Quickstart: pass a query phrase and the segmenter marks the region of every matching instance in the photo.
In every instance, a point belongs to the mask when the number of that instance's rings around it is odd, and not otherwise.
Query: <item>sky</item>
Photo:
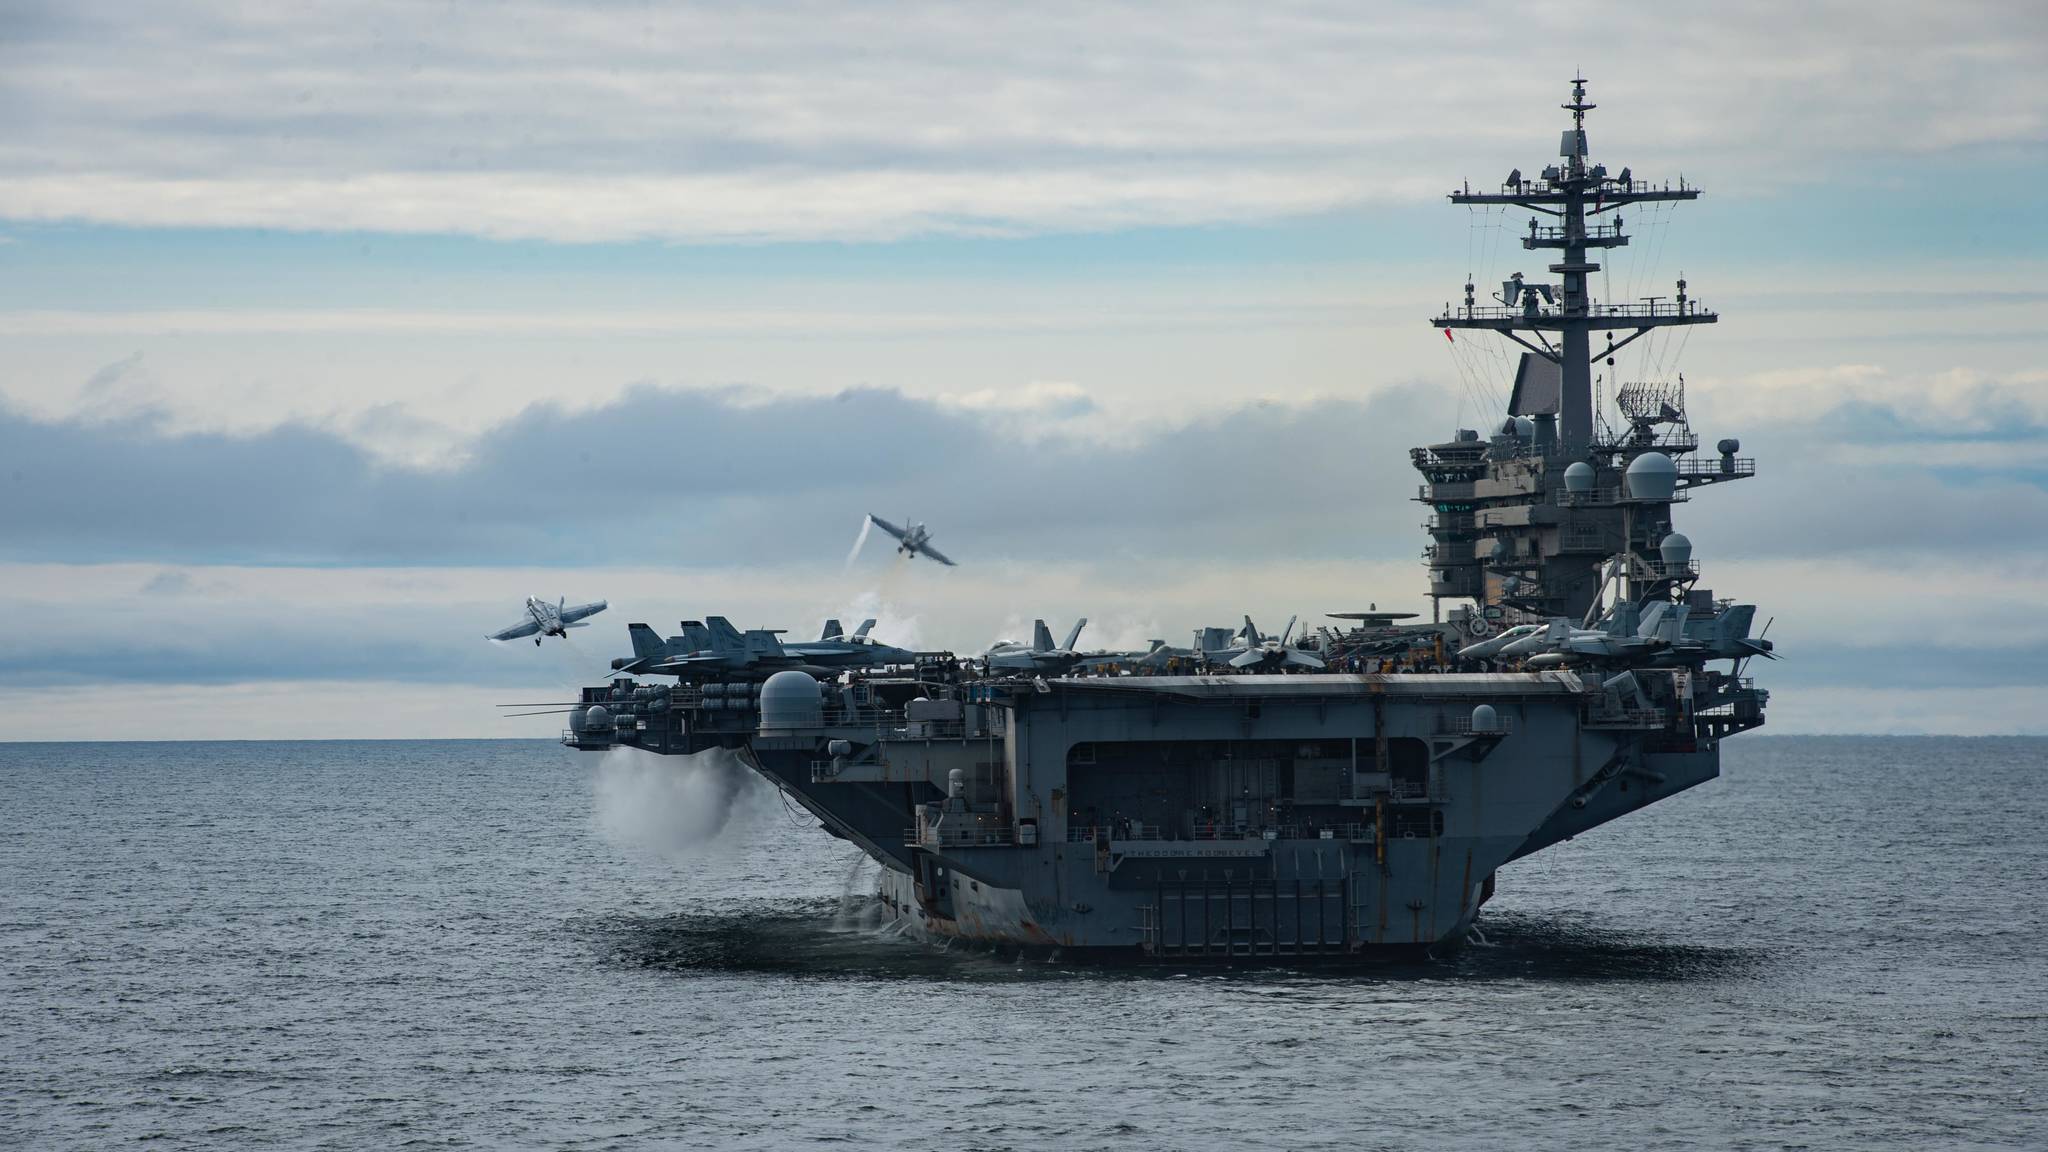
[[[811,636],[826,617],[879,617],[884,641],[962,651],[1086,614],[1083,646],[1140,645],[1202,626],[1381,607],[1426,612],[1423,529],[1407,448],[1499,420],[1513,359],[1478,336],[1450,345],[1425,321],[1463,290],[1543,267],[1514,241],[1523,215],[1452,207],[1443,194],[1550,164],[1574,70],[1589,77],[1593,159],[1707,190],[1697,203],[1636,211],[1594,289],[1615,302],[1673,293],[1680,276],[1722,322],[1630,347],[1618,379],[1684,379],[1696,430],[1741,439],[1760,476],[1701,493],[1678,514],[1715,593],[1757,603],[1785,660],[1757,669],[1778,732],[2048,733],[2048,222],[2048,16],[2037,3],[1427,4],[41,4],[0,0],[0,665],[0,739],[540,736],[554,718],[504,718],[497,704],[560,699],[628,649],[623,626],[716,615]],[[489,645],[529,594],[612,604],[570,643]],[[865,513],[926,521],[958,569],[846,555]]]

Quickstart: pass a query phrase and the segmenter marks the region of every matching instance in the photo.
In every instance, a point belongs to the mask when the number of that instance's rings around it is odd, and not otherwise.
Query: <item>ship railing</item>
[[[1468,480],[1455,482],[1435,482],[1418,486],[1416,499],[1423,502],[1467,500],[1475,499],[1474,484]]]
[[[1768,693],[1757,689],[1753,677],[1739,677],[1723,682],[1718,689],[1706,694],[1707,704],[1696,709],[1695,715],[1722,715],[1734,713],[1740,706],[1757,706],[1768,697]]]
[[[881,739],[899,741],[925,739],[944,739],[951,740],[963,738],[966,732],[964,720],[936,720],[906,721],[899,717],[877,730]]]
[[[1675,719],[1674,713],[1659,709],[1597,707],[1587,709],[1582,718],[1583,725],[1590,728],[1655,730],[1671,727]]]
[[[1437,466],[1459,469],[1483,466],[1486,444],[1481,440],[1467,440],[1438,445],[1414,447],[1410,449],[1411,460],[1416,467]]]
[[[1577,230],[1577,234],[1588,239],[1597,240],[1623,237],[1622,226],[1612,223],[1585,226]],[[1538,239],[1548,241],[1569,240],[1573,234],[1572,230],[1562,226],[1539,226],[1530,230],[1524,234],[1527,239]]]
[[[829,726],[870,728],[878,730],[893,723],[898,724],[902,723],[902,711],[869,706],[834,706],[828,703],[825,710],[826,722]]]
[[[1563,488],[1555,490],[1553,494],[1553,503],[1565,507],[1600,506],[1611,505],[1619,502],[1623,493],[1619,486],[1594,487],[1582,492],[1576,492]]]
[[[1702,479],[1737,478],[1752,476],[1756,473],[1756,458],[1734,457],[1691,457],[1677,462],[1679,479]]]
[[[1005,825],[984,826],[970,825],[955,827],[942,823],[921,828],[914,827],[903,829],[903,845],[913,847],[1001,847],[1017,844],[1016,828]]]
[[[1476,305],[1458,307],[1440,314],[1439,320],[1520,321],[1525,320],[1560,321],[1582,318],[1644,319],[1686,317],[1714,318],[1715,313],[1701,306],[1700,301],[1689,299],[1682,304],[1672,299],[1656,298],[1632,303],[1590,304],[1580,310],[1569,310],[1551,306],[1539,306],[1533,311],[1524,306]]]
[[[1552,502],[1561,507],[1592,507],[1611,506],[1627,502],[1626,490],[1619,486],[1593,488],[1581,493],[1573,492],[1568,489],[1558,489],[1553,492]],[[1690,499],[1684,489],[1680,488],[1662,502],[1672,503],[1686,502]]]
[[[1512,732],[1512,720],[1506,716],[1497,716],[1490,726],[1476,727],[1469,712],[1440,716],[1436,720],[1435,734],[1451,736],[1503,736]]]
[[[1095,843],[1101,840],[1116,842],[1186,842],[1324,839],[1373,839],[1373,825],[1361,823],[1295,823],[1279,825],[1241,825],[1226,823],[1199,823],[1192,826],[1188,834],[1159,824],[1146,825],[1133,822],[1127,829],[1112,825],[1069,825],[1067,839],[1070,843]]]
[[[1659,450],[1671,455],[1681,455],[1697,450],[1699,443],[1699,434],[1680,427],[1670,427],[1657,432],[1631,428],[1625,435],[1613,440],[1608,446],[1614,450],[1633,453],[1648,450]]]

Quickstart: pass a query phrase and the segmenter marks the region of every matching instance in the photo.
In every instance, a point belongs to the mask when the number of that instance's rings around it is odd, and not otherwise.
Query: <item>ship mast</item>
[[[1573,126],[1561,133],[1560,164],[1548,166],[1532,181],[1514,169],[1498,193],[1472,192],[1469,186],[1450,194],[1451,203],[1466,205],[1514,205],[1551,218],[1549,225],[1534,219],[1521,243],[1526,250],[1559,250],[1562,258],[1548,270],[1562,277],[1561,287],[1524,282],[1519,275],[1504,283],[1498,305],[1479,305],[1468,281],[1462,308],[1449,309],[1431,322],[1441,329],[1485,329],[1500,333],[1555,367],[1559,387],[1555,399],[1545,395],[1546,389],[1518,390],[1516,415],[1556,418],[1562,457],[1581,458],[1593,445],[1592,364],[1659,327],[1716,322],[1718,316],[1687,297],[1682,282],[1674,301],[1610,302],[1592,300],[1586,278],[1601,267],[1588,259],[1588,251],[1626,246],[1621,210],[1634,203],[1692,201],[1701,193],[1680,180],[1677,189],[1632,179],[1628,168],[1611,177],[1604,165],[1588,165],[1584,115],[1597,105],[1586,102],[1585,78],[1574,76],[1571,102],[1560,106],[1572,113]],[[1595,353],[1590,349],[1593,331],[1634,330]]]

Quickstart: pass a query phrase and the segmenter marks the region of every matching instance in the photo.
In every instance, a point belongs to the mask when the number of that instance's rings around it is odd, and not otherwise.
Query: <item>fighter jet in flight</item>
[[[603,601],[571,607],[566,605],[565,597],[553,605],[547,604],[543,599],[529,596],[525,602],[526,616],[521,622],[488,636],[491,641],[503,642],[532,636],[537,647],[545,636],[567,637],[567,628],[588,627],[584,620],[608,608],[608,602]]]
[[[866,519],[867,523],[879,528],[897,540],[899,554],[913,557],[923,555],[946,566],[956,566],[955,563],[930,545],[930,533],[922,522],[909,522],[907,527],[899,527],[870,513]],[[862,539],[866,538],[864,526]]]

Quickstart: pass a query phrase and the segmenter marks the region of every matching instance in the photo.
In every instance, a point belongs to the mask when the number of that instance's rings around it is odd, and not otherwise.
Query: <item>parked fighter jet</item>
[[[1034,621],[1034,641],[1029,647],[1017,641],[1003,640],[990,647],[984,654],[984,660],[991,671],[1019,672],[1057,676],[1069,671],[1085,657],[1074,651],[1074,645],[1088,620],[1084,617],[1076,622],[1063,643],[1055,648],[1049,630],[1042,619]]]
[[[1506,629],[1497,635],[1462,648],[1456,654],[1459,660],[1476,660],[1493,658],[1500,655],[1505,648],[1545,630],[1545,624],[1523,624]]]
[[[681,622],[682,635],[663,640],[648,625],[637,623],[628,626],[636,655],[612,660],[613,670],[620,673],[681,676],[699,672],[794,668],[831,671],[915,663],[913,652],[874,641],[866,636],[874,621],[867,621],[850,639],[828,626],[826,636],[817,641],[783,643],[779,638],[781,630],[763,629],[737,630],[726,617],[710,616],[703,622],[688,620]]]
[[[1097,651],[1086,654],[1077,664],[1078,668],[1092,670],[1139,670],[1158,672],[1170,668],[1177,659],[1190,667],[1194,662],[1195,650],[1190,648],[1174,648],[1161,639],[1151,639],[1145,651]]]
[[[584,620],[606,609],[609,602],[603,601],[571,607],[566,605],[565,597],[553,605],[547,604],[543,599],[529,596],[525,602],[526,616],[521,622],[489,635],[488,639],[498,643],[532,636],[537,647],[544,636],[559,636],[566,639],[568,628],[588,627]]]
[[[1641,612],[1638,626],[1633,633],[1626,631],[1626,617],[1608,619],[1613,628],[1574,629],[1567,620],[1553,619],[1541,632],[1504,648],[1503,653],[1514,654],[1519,648],[1528,654],[1527,667],[1534,669],[1578,663],[1639,664],[1679,647],[1698,649],[1703,646],[1683,635],[1688,607],[1657,600]]]
[[[821,631],[820,641],[845,639],[840,621],[836,618],[827,618]],[[875,619],[870,618],[863,621],[854,634],[853,640],[865,640],[868,633],[876,623]]]
[[[780,630],[754,629],[742,633],[722,616],[710,616],[704,621],[686,620],[681,622],[682,635],[664,640],[643,622],[628,625],[636,656],[612,660],[613,670],[623,673],[666,675],[682,675],[699,671],[737,670],[760,666],[793,667],[800,663],[785,651],[778,638]]]
[[[1326,663],[1321,658],[1289,644],[1297,618],[1291,617],[1281,637],[1275,638],[1261,635],[1247,615],[1241,635],[1242,647],[1226,661],[1233,668],[1275,670],[1287,667],[1326,668]]]
[[[842,634],[837,620],[828,620],[819,641],[784,643],[781,650],[812,668],[842,669],[914,664],[916,659],[915,653],[875,641],[867,635],[877,622],[867,618],[850,638]]]
[[[899,527],[869,513],[866,522],[880,528],[898,541],[898,554],[914,557],[921,554],[946,566],[957,565],[930,545],[930,533],[922,522],[909,522],[907,527]]]

